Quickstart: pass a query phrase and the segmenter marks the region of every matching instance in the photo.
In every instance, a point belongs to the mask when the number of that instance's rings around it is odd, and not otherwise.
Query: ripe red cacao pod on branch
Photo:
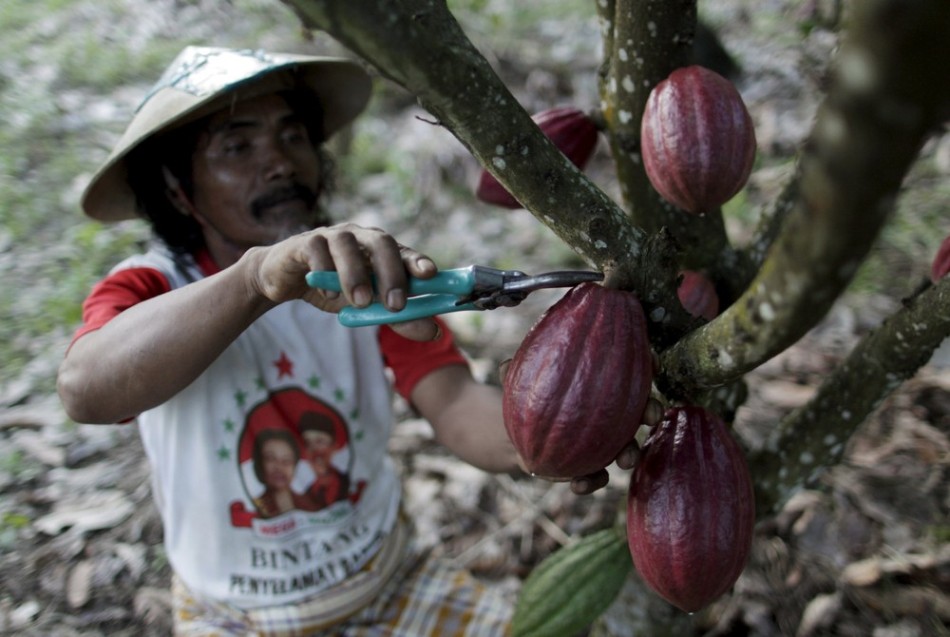
[[[633,293],[585,283],[570,290],[540,318],[528,333],[511,361],[504,379],[503,414],[508,434],[528,470],[534,474],[550,478],[571,478],[593,473],[608,466],[635,437],[649,396],[652,380],[652,358],[643,308]]]
[[[709,69],[695,65],[677,69],[655,87],[649,95],[641,123],[641,146],[644,168],[652,185],[663,198],[683,210],[699,214],[717,207],[729,200],[745,185],[751,172],[756,150],[753,122],[740,95],[731,82]]]
[[[950,236],[948,236],[942,242],[938,249],[931,266],[931,279],[934,284],[944,277],[950,270]]]
[[[688,406],[669,409],[645,442],[632,476],[628,495],[627,534],[634,565],[645,582],[662,597],[684,611],[693,612],[704,607],[727,591],[741,575],[750,551],[755,517],[753,487],[744,454],[725,424],[719,417],[700,407]]]
[[[703,273],[696,271],[686,270],[681,273],[682,279],[677,290],[678,297],[682,305],[691,315],[711,320],[719,314],[719,299],[713,282]]]
[[[558,149],[580,169],[584,168],[592,155],[598,139],[598,131],[594,121],[581,110],[571,107],[557,107],[540,112],[532,116],[533,120]],[[502,207],[515,209],[523,207],[496,179],[489,171],[482,169],[475,194],[479,200]]]

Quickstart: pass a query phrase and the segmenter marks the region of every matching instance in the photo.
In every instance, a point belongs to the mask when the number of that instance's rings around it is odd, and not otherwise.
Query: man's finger
[[[586,476],[576,477],[571,480],[570,488],[572,492],[578,495],[588,495],[604,487],[608,484],[609,478],[608,474],[606,470],[602,470]]]
[[[414,320],[390,324],[390,327],[397,333],[406,338],[416,341],[434,341],[441,337],[442,333],[440,326],[433,318],[424,318]]]
[[[616,459],[617,466],[624,470],[632,470],[636,465],[640,456],[640,448],[637,442],[633,441],[621,450]]]

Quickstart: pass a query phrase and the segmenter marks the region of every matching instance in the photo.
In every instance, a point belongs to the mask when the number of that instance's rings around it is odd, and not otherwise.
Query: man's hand
[[[570,485],[571,491],[578,495],[588,495],[604,487],[608,484],[609,477],[606,469],[601,470],[589,475],[576,477],[570,480]],[[622,450],[615,460],[619,468],[626,470],[631,470],[635,467],[636,463],[639,458],[640,450],[639,445],[634,441]]]
[[[351,224],[340,224],[303,233],[273,245],[249,250],[244,258],[253,261],[255,266],[248,269],[250,273],[249,287],[252,293],[265,298],[275,304],[294,299],[302,299],[325,311],[337,312],[347,305],[365,307],[377,299],[393,312],[405,308],[408,295],[408,277],[429,278],[436,274],[437,268],[433,261],[423,254],[399,244],[392,236],[377,228],[366,228]],[[430,340],[438,336],[438,327],[433,319],[421,319],[392,325],[393,329],[409,339]],[[312,270],[336,271],[339,276],[343,293],[311,288],[305,283],[305,275]],[[374,276],[376,284],[376,297],[373,288]]]

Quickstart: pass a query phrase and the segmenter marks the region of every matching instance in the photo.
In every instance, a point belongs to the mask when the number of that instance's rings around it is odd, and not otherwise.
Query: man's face
[[[200,134],[193,157],[193,203],[210,248],[238,253],[256,245],[267,245],[327,222],[315,203],[321,190],[323,173],[319,156],[304,125],[281,96],[267,95],[240,102],[212,116],[208,128]]]
[[[265,442],[261,449],[261,455],[263,467],[263,476],[266,485],[272,489],[281,490],[290,489],[296,463],[296,456],[293,449],[287,441],[280,439],[272,439]]]
[[[306,448],[305,452],[307,460],[313,465],[316,471],[318,466],[323,472],[327,468],[334,451],[334,440],[332,436],[325,432],[313,430],[306,430],[302,435]]]

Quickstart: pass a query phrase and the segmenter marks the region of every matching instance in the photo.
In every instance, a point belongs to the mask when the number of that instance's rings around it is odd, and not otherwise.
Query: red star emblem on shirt
[[[285,376],[293,376],[293,362],[288,358],[284,352],[281,352],[279,359],[273,362],[274,366],[278,369],[278,379],[279,379]]]

